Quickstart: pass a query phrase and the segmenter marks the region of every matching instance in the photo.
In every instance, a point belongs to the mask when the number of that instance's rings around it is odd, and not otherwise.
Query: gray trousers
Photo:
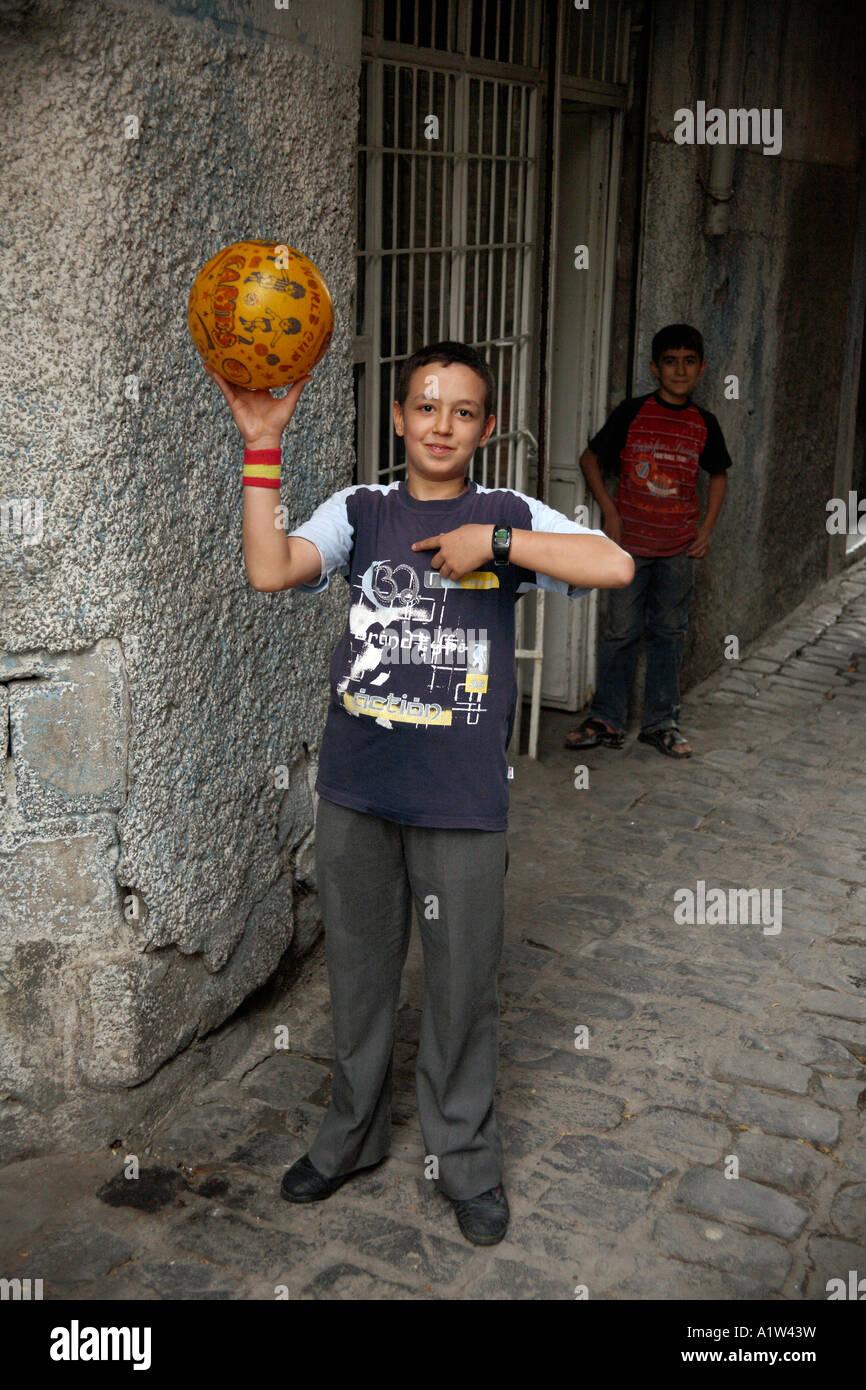
[[[426,1155],[438,1159],[438,1187],[454,1200],[475,1196],[502,1182],[502,1150],[494,1112],[499,1016],[497,974],[503,940],[505,876],[508,856],[506,832],[414,826],[381,819],[319,798],[316,819],[317,885],[324,923],[334,1036],[334,1073],[330,1105],[309,1156],[323,1176],[334,1177],[377,1162],[390,1152],[394,1032],[400,982],[410,940],[413,901],[420,928],[424,961],[424,997],[415,1077],[419,1117]]]

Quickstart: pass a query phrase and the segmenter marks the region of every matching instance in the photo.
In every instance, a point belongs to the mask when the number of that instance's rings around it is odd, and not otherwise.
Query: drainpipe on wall
[[[728,0],[723,6],[722,29],[715,100],[716,106],[726,112],[739,106],[740,100],[745,42],[746,0]],[[720,236],[728,233],[730,217],[729,204],[733,194],[734,144],[726,144],[713,146],[707,189],[707,203],[705,219],[705,231],[707,236]]]

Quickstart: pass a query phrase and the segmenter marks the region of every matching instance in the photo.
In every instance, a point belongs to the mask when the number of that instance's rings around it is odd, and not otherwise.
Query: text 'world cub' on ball
[[[321,272],[307,256],[286,244],[257,240],[234,242],[209,259],[195,278],[188,301],[188,323],[193,342],[206,364],[236,386],[257,390],[275,389],[292,383],[307,374],[323,356],[332,337],[334,323],[331,297]]]

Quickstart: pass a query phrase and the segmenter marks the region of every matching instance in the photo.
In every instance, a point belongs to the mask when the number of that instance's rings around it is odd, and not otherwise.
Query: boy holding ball
[[[312,1147],[283,1175],[282,1196],[295,1203],[326,1199],[353,1175],[380,1162],[389,1153],[394,1026],[414,904],[424,952],[424,996],[416,1074],[420,1126],[440,1191],[452,1201],[462,1234],[477,1245],[494,1244],[504,1236],[509,1216],[494,1103],[498,1048],[497,973],[503,937],[509,774],[506,754],[515,716],[514,605],[534,585],[575,598],[591,587],[623,587],[633,579],[633,559],[610,538],[511,488],[484,488],[467,477],[475,453],[495,430],[493,374],[484,358],[465,343],[441,342],[416,351],[402,366],[392,418],[406,449],[406,480],[349,487],[332,494],[288,537],[273,524],[280,480],[281,436],[310,377],[297,382],[283,399],[235,388],[212,372],[245,439],[243,541],[247,574],[252,587],[269,593],[295,587],[320,594],[337,572],[348,581],[350,602],[345,630],[330,662],[331,694],[316,783],[316,863],[333,1013],[334,1071],[330,1105]]]

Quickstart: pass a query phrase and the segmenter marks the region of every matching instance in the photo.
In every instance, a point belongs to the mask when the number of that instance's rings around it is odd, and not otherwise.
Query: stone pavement
[[[513,785],[506,944],[501,975],[501,1055],[498,1103],[513,1220],[505,1241],[490,1250],[471,1247],[461,1237],[450,1205],[426,1178],[412,1086],[422,967],[415,933],[398,1024],[393,1151],[386,1163],[314,1207],[293,1207],[278,1196],[281,1173],[313,1140],[329,1090],[330,1022],[321,946],[308,958],[290,993],[225,1025],[245,1054],[177,1108],[140,1152],[126,1135],[105,1152],[32,1159],[0,1169],[0,1274],[44,1279],[46,1299],[273,1299],[280,1285],[292,1299],[573,1299],[579,1285],[594,1299],[825,1299],[827,1279],[866,1273],[866,793],[866,562],[860,562],[686,698],[681,722],[697,753],[681,765],[630,738],[624,749],[583,753],[590,786],[574,787],[578,757],[561,743],[575,717],[546,713],[540,764],[519,758]],[[120,1175],[130,1147],[142,1166],[137,1182]],[[710,919],[684,922],[687,892]],[[287,1025],[291,1051],[274,1049],[275,1027]],[[723,889],[726,913],[713,922],[713,889]],[[728,890],[758,889],[750,909]]]

